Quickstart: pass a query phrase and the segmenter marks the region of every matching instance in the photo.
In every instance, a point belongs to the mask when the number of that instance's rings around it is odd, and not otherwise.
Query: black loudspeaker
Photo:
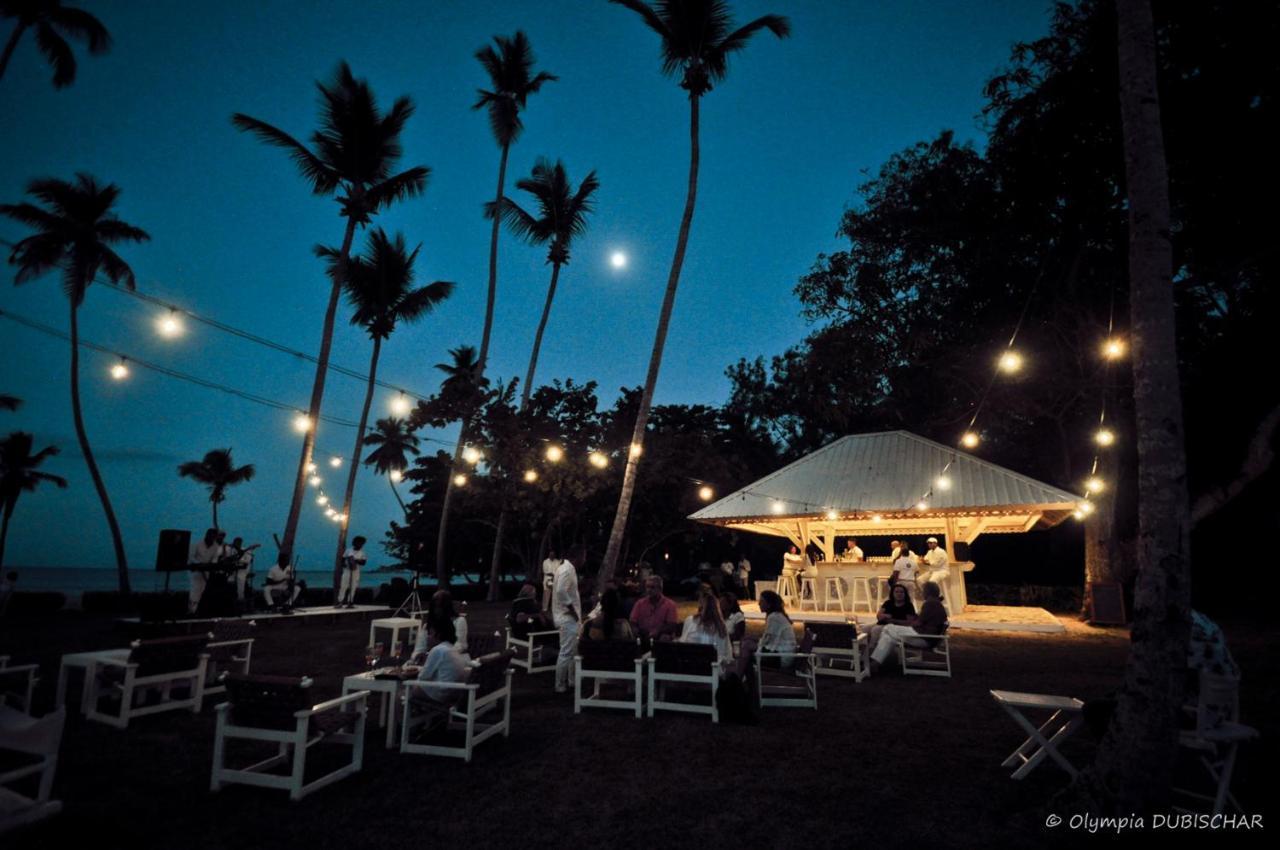
[[[188,569],[191,535],[190,530],[168,529],[160,530],[156,561],[156,572],[163,572],[184,571]]]

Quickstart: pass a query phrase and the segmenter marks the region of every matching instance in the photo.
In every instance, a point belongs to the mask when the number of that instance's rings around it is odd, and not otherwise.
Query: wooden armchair
[[[496,735],[509,736],[512,665],[513,652],[503,651],[482,656],[472,669],[466,683],[427,682],[414,680],[405,681],[404,721],[401,725],[400,753],[452,756],[470,762],[475,746]],[[456,693],[457,699],[452,705],[437,703],[422,692],[425,687]],[[448,743],[447,738],[460,731],[461,743]],[[486,722],[481,721],[491,712],[500,710],[501,715]]]
[[[288,790],[290,799],[296,800],[361,770],[368,692],[364,690],[312,705],[310,696],[311,678],[226,674],[227,701],[218,705],[210,790],[217,792],[224,784],[241,784]],[[307,783],[305,776],[307,751],[323,741],[351,747],[351,759],[329,773]],[[276,755],[241,768],[227,767],[226,742],[235,739],[269,743],[277,746]],[[283,775],[266,772],[284,764],[290,765],[289,774]]]
[[[4,767],[0,767],[0,833],[52,816],[61,810],[61,802],[51,799],[51,795],[60,743],[65,724],[66,710],[62,708],[41,718],[34,718],[24,713],[0,705],[0,752],[4,753]],[[36,795],[32,797],[8,787],[14,783],[27,781],[34,776],[39,777]],[[17,761],[10,765],[10,755]]]
[[[551,671],[555,669],[559,646],[559,629],[543,629],[528,631],[522,637],[508,625],[506,629],[506,647],[517,652],[511,663],[515,666],[523,669],[530,674]]]
[[[638,644],[632,640],[578,640],[578,653],[575,657],[574,692],[574,713],[579,714],[584,705],[590,706],[631,710],[638,719],[643,714],[643,661]],[[600,685],[604,682],[624,682],[631,688],[632,697],[624,700],[603,698]],[[583,683],[588,679],[593,680],[593,690],[591,696],[585,698],[582,693]]]
[[[17,708],[26,714],[32,714],[34,692],[38,679],[38,664],[9,665],[9,656],[0,656],[0,707],[8,705]]]
[[[712,645],[671,642],[659,642],[652,645],[651,656],[647,659],[648,673],[648,716],[652,718],[656,709],[710,715],[713,723],[718,723],[719,717],[716,698],[721,671],[716,648]],[[666,687],[668,683],[709,687],[709,704],[666,701]]]
[[[121,729],[126,728],[131,718],[185,708],[197,714],[201,710],[208,657],[209,635],[196,635],[133,642],[128,658],[121,660],[107,659],[95,662],[88,670],[86,677],[88,717]],[[114,713],[102,710],[103,697],[119,698],[119,709]],[[158,693],[158,701],[148,705],[140,705],[138,698]],[[186,696],[180,699],[174,695],[175,688],[185,690]]]
[[[813,646],[815,672],[819,675],[846,677],[860,683],[870,675],[868,635],[858,631],[856,623],[851,620],[845,623],[812,623],[807,626],[815,636]]]
[[[225,692],[225,685],[220,682],[221,673],[226,670],[247,676],[250,672],[252,651],[256,622],[252,620],[226,619],[214,622],[210,643],[206,646],[210,655],[207,667],[204,694],[209,695]]]
[[[807,629],[795,653],[755,652],[754,657],[757,697],[758,706],[805,707],[817,708],[816,665],[813,653],[815,634]]]

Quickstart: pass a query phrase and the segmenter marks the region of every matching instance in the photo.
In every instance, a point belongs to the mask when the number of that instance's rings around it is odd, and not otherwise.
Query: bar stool
[[[795,607],[799,595],[794,575],[785,572],[779,576],[774,590],[783,601],[785,603]]]
[[[824,579],[824,595],[823,610],[829,610],[834,603],[842,614],[846,609],[846,596],[843,588],[844,582],[840,577],[829,576]]]
[[[800,595],[798,609],[804,611],[806,604],[811,605],[814,612],[819,611],[819,603],[817,597],[817,580],[811,576],[802,576],[800,586]]]
[[[857,576],[851,579],[850,610],[856,613],[860,602],[865,604],[868,612],[874,613],[878,607],[873,600],[873,583],[878,583],[875,578],[864,576]]]

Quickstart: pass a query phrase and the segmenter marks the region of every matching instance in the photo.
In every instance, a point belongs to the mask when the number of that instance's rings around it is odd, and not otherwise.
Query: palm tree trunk
[[[26,27],[24,24],[19,23],[15,28],[6,44],[3,52],[0,56],[0,79],[3,79],[4,74],[11,57]]]
[[[282,552],[292,555],[303,500],[308,477],[307,467],[312,460],[334,329],[337,307],[345,275],[356,224],[354,217],[348,217],[338,263],[335,269],[323,326],[321,345],[308,412],[310,426],[305,435],[289,512],[281,545]]]
[[[407,522],[408,514],[407,508],[399,494],[394,481],[388,478],[389,485],[401,509],[405,516]]]
[[[454,478],[459,467],[458,462],[465,444],[469,422],[469,418],[462,422],[458,440],[448,474],[442,506],[438,531],[436,553],[436,566],[437,580],[440,588],[448,588],[450,581],[450,573],[445,554],[447,539],[447,526],[454,488]]]
[[[125,595],[131,593],[127,561],[120,531],[110,500],[88,441],[82,417],[78,373],[79,361],[78,338],[78,305],[72,302],[70,320],[71,338],[71,396],[74,424],[78,441],[103,508],[110,529],[117,566],[120,592]]]
[[[1120,97],[1129,210],[1130,309],[1133,325],[1133,367],[1138,459],[1138,571],[1129,661],[1114,715],[1095,760],[1092,785],[1105,810],[1129,812],[1163,811],[1177,754],[1178,714],[1182,705],[1190,627],[1189,514],[1181,401],[1175,335],[1168,184],[1158,96],[1155,34],[1150,0],[1121,0],[1117,3]]]
[[[213,500],[212,505],[212,514],[213,526],[216,530],[219,528],[217,512],[217,502]]]
[[[487,601],[494,602],[500,600],[500,569],[502,546],[508,513],[505,507],[500,513],[495,535],[495,542],[492,554],[491,561]]]
[[[6,506],[0,523],[0,568],[4,563],[4,556],[10,520],[13,512],[13,506]]]
[[[357,430],[356,441],[350,463],[342,510],[344,521],[340,522],[334,570],[334,585],[335,603],[339,601],[338,596],[341,585],[343,566],[342,558],[345,551],[351,514],[351,508],[369,412],[373,399],[376,374],[380,353],[381,337],[375,335],[373,339],[373,349],[371,357],[367,390]]]
[[[598,576],[598,586],[603,587],[614,575],[628,519],[637,476],[640,457],[638,449],[642,447],[662,358],[665,342],[686,249],[695,206],[699,163],[699,96],[690,96],[690,163],[686,203],[661,311],[651,358],[630,447],[618,506],[607,547]]]

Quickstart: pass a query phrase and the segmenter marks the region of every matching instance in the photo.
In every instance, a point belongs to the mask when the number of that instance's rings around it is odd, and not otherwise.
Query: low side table
[[[1061,696],[990,690],[992,697],[1029,736],[1011,755],[1002,762],[1003,767],[1017,767],[1012,774],[1012,779],[1021,780],[1048,757],[1057,763],[1074,779],[1078,772],[1058,750],[1059,745],[1083,726],[1083,702],[1075,698]],[[1037,728],[1024,714],[1028,711],[1051,711],[1051,717]]]
[[[378,627],[391,631],[391,640],[387,647],[389,652],[390,646],[400,640],[399,633],[403,630],[408,632],[407,647],[411,651],[422,625],[421,621],[414,617],[391,617],[371,620],[369,635],[369,645],[373,645],[375,641],[375,634]]]

